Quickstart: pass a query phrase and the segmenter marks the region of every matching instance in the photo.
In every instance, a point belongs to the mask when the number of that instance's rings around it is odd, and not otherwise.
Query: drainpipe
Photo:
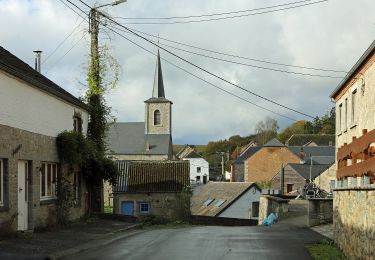
[[[281,185],[280,189],[280,193],[283,197],[284,193],[284,168],[282,163],[280,173],[280,187]]]

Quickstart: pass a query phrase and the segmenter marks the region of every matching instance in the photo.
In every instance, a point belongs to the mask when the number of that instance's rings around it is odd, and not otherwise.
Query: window
[[[154,113],[154,125],[160,125],[161,123],[161,114],[159,110],[155,110]]]
[[[197,173],[201,173],[201,167],[197,167]]]
[[[252,202],[251,215],[251,217],[255,217],[255,218],[259,217],[259,202]]]
[[[146,202],[142,202],[141,204],[140,202],[140,213],[142,214],[146,214],[150,213],[150,203]]]
[[[287,184],[287,193],[289,193],[293,191],[293,184]]]
[[[0,206],[3,206],[4,204],[4,164],[2,159],[0,159]]]
[[[352,98],[351,113],[351,123],[354,125],[356,122],[356,96],[357,90],[354,90],[352,93]]]
[[[345,102],[345,113],[344,124],[344,128],[343,126],[344,132],[347,128],[348,122],[348,100],[346,97]]]
[[[338,133],[341,133],[342,125],[342,104],[340,104],[339,107],[339,111],[338,115],[339,113],[338,120],[338,125],[337,123],[338,127]]]
[[[227,200],[224,199],[220,199],[215,205],[216,208],[218,208]]]
[[[40,195],[41,199],[44,199],[55,198],[56,194],[56,190],[57,170],[57,164],[55,163],[42,163],[40,171]]]
[[[73,117],[73,123],[74,131],[77,132],[82,133],[82,126],[83,122],[80,114],[76,113],[75,114]]]
[[[212,203],[214,199],[208,198],[203,204],[203,206],[207,206],[211,204]]]

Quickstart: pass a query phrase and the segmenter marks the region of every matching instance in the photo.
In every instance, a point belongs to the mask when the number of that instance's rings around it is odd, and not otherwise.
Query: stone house
[[[190,185],[189,178],[189,163],[184,161],[116,161],[120,172],[120,176],[118,176],[117,183],[113,188],[114,204],[114,213],[137,217],[151,215],[161,216],[170,219],[177,219],[180,213],[182,203],[180,195],[184,188]]]
[[[375,239],[375,146],[375,72],[375,41],[373,41],[346,76],[338,85],[329,97],[336,102],[336,145],[337,185],[334,194],[333,210],[334,240],[349,259],[374,259],[375,255],[373,246]]]
[[[259,214],[259,203],[261,192],[260,188],[255,183],[233,182],[210,182],[209,184],[200,186],[195,189],[191,201],[191,211],[192,215],[203,216],[207,216],[242,219],[257,219]]]
[[[244,182],[245,174],[245,161],[248,159],[258,151],[261,147],[256,146],[252,146],[247,149],[240,154],[239,155],[236,160],[233,161],[231,165],[231,182]]]
[[[52,224],[56,198],[56,180],[59,175],[64,175],[66,167],[60,163],[57,153],[56,136],[64,130],[72,130],[79,131],[85,134],[87,130],[88,118],[88,107],[78,99],[35,70],[6,50],[0,47],[0,226],[5,223],[14,220],[13,227],[17,230],[32,230],[36,227]],[[66,177],[70,179],[77,204],[70,209],[70,218],[75,219],[86,213],[86,186],[78,168],[74,173]]]
[[[243,157],[244,182],[254,182],[263,180],[270,181],[280,170],[280,169],[288,164],[302,164],[313,160],[314,164],[327,164],[332,163],[334,156],[335,146],[286,146],[278,141],[277,139],[273,139],[258,149],[254,153],[250,153],[249,158]]]
[[[274,176],[271,180],[272,188],[274,189],[281,190],[281,186],[283,186],[283,195],[290,196],[296,196],[301,193],[303,188],[306,183],[310,181],[310,172],[311,174],[311,180],[315,183],[322,189],[328,192],[331,192],[335,182],[335,169],[334,163],[330,164],[314,164],[310,166],[309,164],[288,164]],[[281,185],[281,171],[283,171],[284,177],[283,185]]]

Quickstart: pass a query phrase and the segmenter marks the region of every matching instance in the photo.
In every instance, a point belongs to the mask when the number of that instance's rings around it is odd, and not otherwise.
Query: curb
[[[141,226],[141,224],[135,224],[126,228],[120,229],[106,235],[106,237],[94,240],[75,247],[54,253],[50,254],[49,257],[50,259],[55,260],[71,255],[93,248],[107,245],[121,239],[129,237],[140,233],[145,231],[138,230],[134,230]],[[119,235],[111,238],[110,236],[125,232],[128,231],[132,231],[125,234]]]

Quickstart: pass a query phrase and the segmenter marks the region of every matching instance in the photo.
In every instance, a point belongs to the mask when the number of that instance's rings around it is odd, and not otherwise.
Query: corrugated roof
[[[255,183],[243,182],[210,182],[207,184],[198,186],[194,191],[193,195],[191,199],[191,215],[217,216],[218,215],[227,208],[249,189],[253,186],[259,187]],[[204,206],[204,203],[209,199],[214,199],[208,206]],[[214,205],[221,200],[225,200],[219,208]]]
[[[366,61],[369,56],[374,54],[375,48],[375,39],[362,55],[349,72],[334,90],[330,95],[330,98],[334,98],[338,93],[353,76],[360,68],[362,64]]]
[[[69,103],[77,106],[83,109],[88,110],[88,106],[77,98],[37,71],[11,53],[0,46],[0,69],[28,83],[34,87],[44,92],[46,92],[64,100]]]
[[[133,193],[156,192],[180,192],[186,186],[190,185],[189,177],[190,171],[188,161],[117,161],[117,164],[120,174],[117,178],[117,183],[113,188],[113,193],[126,192]]]
[[[114,123],[110,128],[108,134],[108,142],[110,153],[113,154],[135,155],[142,154],[159,155],[170,154],[171,144],[171,135],[165,134],[145,134],[145,122],[130,122],[128,123]],[[146,151],[146,143],[150,144],[150,150]]]

